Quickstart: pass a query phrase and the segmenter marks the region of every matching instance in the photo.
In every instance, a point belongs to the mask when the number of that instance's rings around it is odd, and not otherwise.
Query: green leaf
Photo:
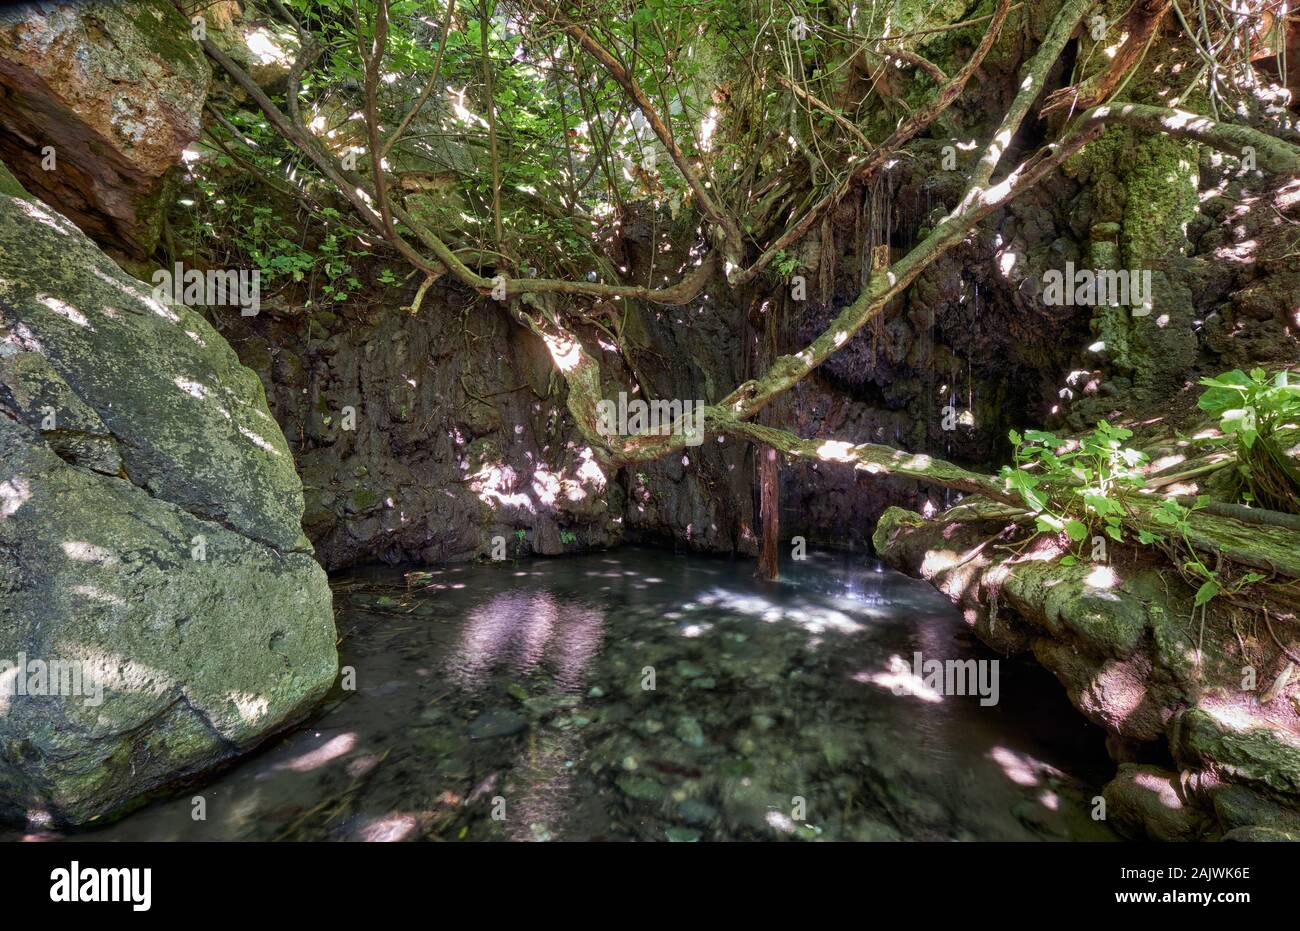
[[[1119,505],[1107,497],[1102,495],[1092,494],[1085,494],[1084,499],[1087,506],[1100,516],[1104,517],[1114,511],[1119,509]]]
[[[1200,606],[1206,604],[1220,593],[1221,587],[1217,581],[1210,579],[1202,584],[1195,595],[1194,606]]]
[[[1038,515],[1035,522],[1037,531],[1045,533],[1053,533],[1060,532],[1064,527],[1063,521],[1049,514]]]
[[[1065,525],[1065,529],[1068,536],[1073,542],[1080,542],[1088,536],[1088,528],[1083,522],[1073,519],[1069,519]]]

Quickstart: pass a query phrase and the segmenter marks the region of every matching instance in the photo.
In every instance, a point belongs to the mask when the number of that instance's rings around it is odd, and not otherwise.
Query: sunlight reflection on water
[[[656,839],[1030,839],[1073,836],[1093,777],[1108,767],[1100,744],[1043,671],[1005,664],[1000,705],[982,709],[975,697],[931,696],[895,685],[911,680],[911,656],[994,658],[971,638],[948,601],[932,589],[859,556],[819,554],[783,568],[778,584],[754,581],[750,563],[630,548],[612,554],[428,569],[413,586],[394,568],[365,569],[337,578],[342,665],[356,668],[356,692],[336,695],[315,720],[195,790],[208,800],[208,820],[190,818],[190,792],[156,803],[88,836],[107,839]],[[790,799],[806,799],[808,821],[791,819]]]

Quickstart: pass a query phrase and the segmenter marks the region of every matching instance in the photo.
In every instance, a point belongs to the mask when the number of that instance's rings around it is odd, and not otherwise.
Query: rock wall
[[[707,552],[751,551],[748,449],[742,444],[709,441],[671,459],[616,471],[601,466],[581,438],[565,408],[565,388],[544,345],[499,307],[445,281],[428,291],[415,316],[403,304],[413,293],[388,291],[384,302],[365,309],[309,312],[297,306],[273,305],[254,318],[219,312],[212,319],[267,386],[271,410],[282,426],[302,474],[307,502],[304,526],[327,569],[373,560],[439,562],[488,557],[504,543],[507,552],[556,555],[638,539],[664,540]],[[734,307],[687,328],[680,319],[694,309],[630,310],[625,332],[635,333],[637,373],[624,370],[613,353],[604,353],[608,398],[637,385],[650,397],[712,400],[742,375],[730,341]]]
[[[266,406],[261,384],[206,321],[187,308],[161,303],[103,254],[70,220],[35,201],[0,193],[0,814],[40,821],[78,823],[121,812],[170,782],[211,769],[307,714],[335,680],[337,661],[330,590],[301,527],[303,497],[288,446]]]
[[[985,643],[1004,655],[1029,653],[1060,680],[1073,704],[1108,734],[1108,747],[1120,770],[1104,791],[1108,821],[1130,836],[1155,840],[1234,839],[1300,840],[1300,698],[1271,686],[1289,661],[1266,634],[1240,630],[1231,615],[1215,609],[1193,622],[1193,592],[1149,552],[1112,545],[1110,561],[1061,566],[1061,552],[1048,537],[998,550],[996,543],[1009,543],[1004,522],[963,519],[954,514],[930,520],[894,507],[879,522],[874,537],[878,552],[890,565],[931,582],[954,602],[971,628]],[[1283,645],[1295,654],[1300,638],[1278,622]]]

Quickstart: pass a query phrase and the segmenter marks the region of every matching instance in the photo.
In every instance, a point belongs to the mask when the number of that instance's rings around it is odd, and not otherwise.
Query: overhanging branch
[[[1257,166],[1267,171],[1285,175],[1300,175],[1300,148],[1251,127],[1219,122],[1203,116],[1185,111],[1131,103],[1114,103],[1093,108],[1078,119],[1081,127],[1118,123],[1197,142],[1241,157],[1253,150]]]

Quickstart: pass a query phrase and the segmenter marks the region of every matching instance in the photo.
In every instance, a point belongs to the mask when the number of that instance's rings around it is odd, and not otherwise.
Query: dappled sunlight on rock
[[[235,706],[240,717],[248,724],[256,724],[266,716],[269,710],[269,702],[265,697],[238,690],[226,692],[225,700]]]
[[[817,456],[824,461],[839,462],[853,462],[852,452],[853,448],[852,444],[842,441],[825,441],[817,447]]]
[[[357,840],[364,842],[397,842],[407,839],[418,828],[418,818],[411,814],[395,813],[371,821],[357,832]]]
[[[1098,565],[1091,570],[1085,580],[1085,584],[1090,588],[1101,589],[1115,588],[1119,580],[1117,574],[1110,566]]]
[[[36,300],[55,313],[78,326],[94,331],[94,328],[84,314],[69,304],[57,298],[46,295],[39,295]]]
[[[105,566],[117,564],[117,559],[112,552],[100,546],[81,541],[65,541],[60,545],[68,558],[79,561],[98,563]]]

